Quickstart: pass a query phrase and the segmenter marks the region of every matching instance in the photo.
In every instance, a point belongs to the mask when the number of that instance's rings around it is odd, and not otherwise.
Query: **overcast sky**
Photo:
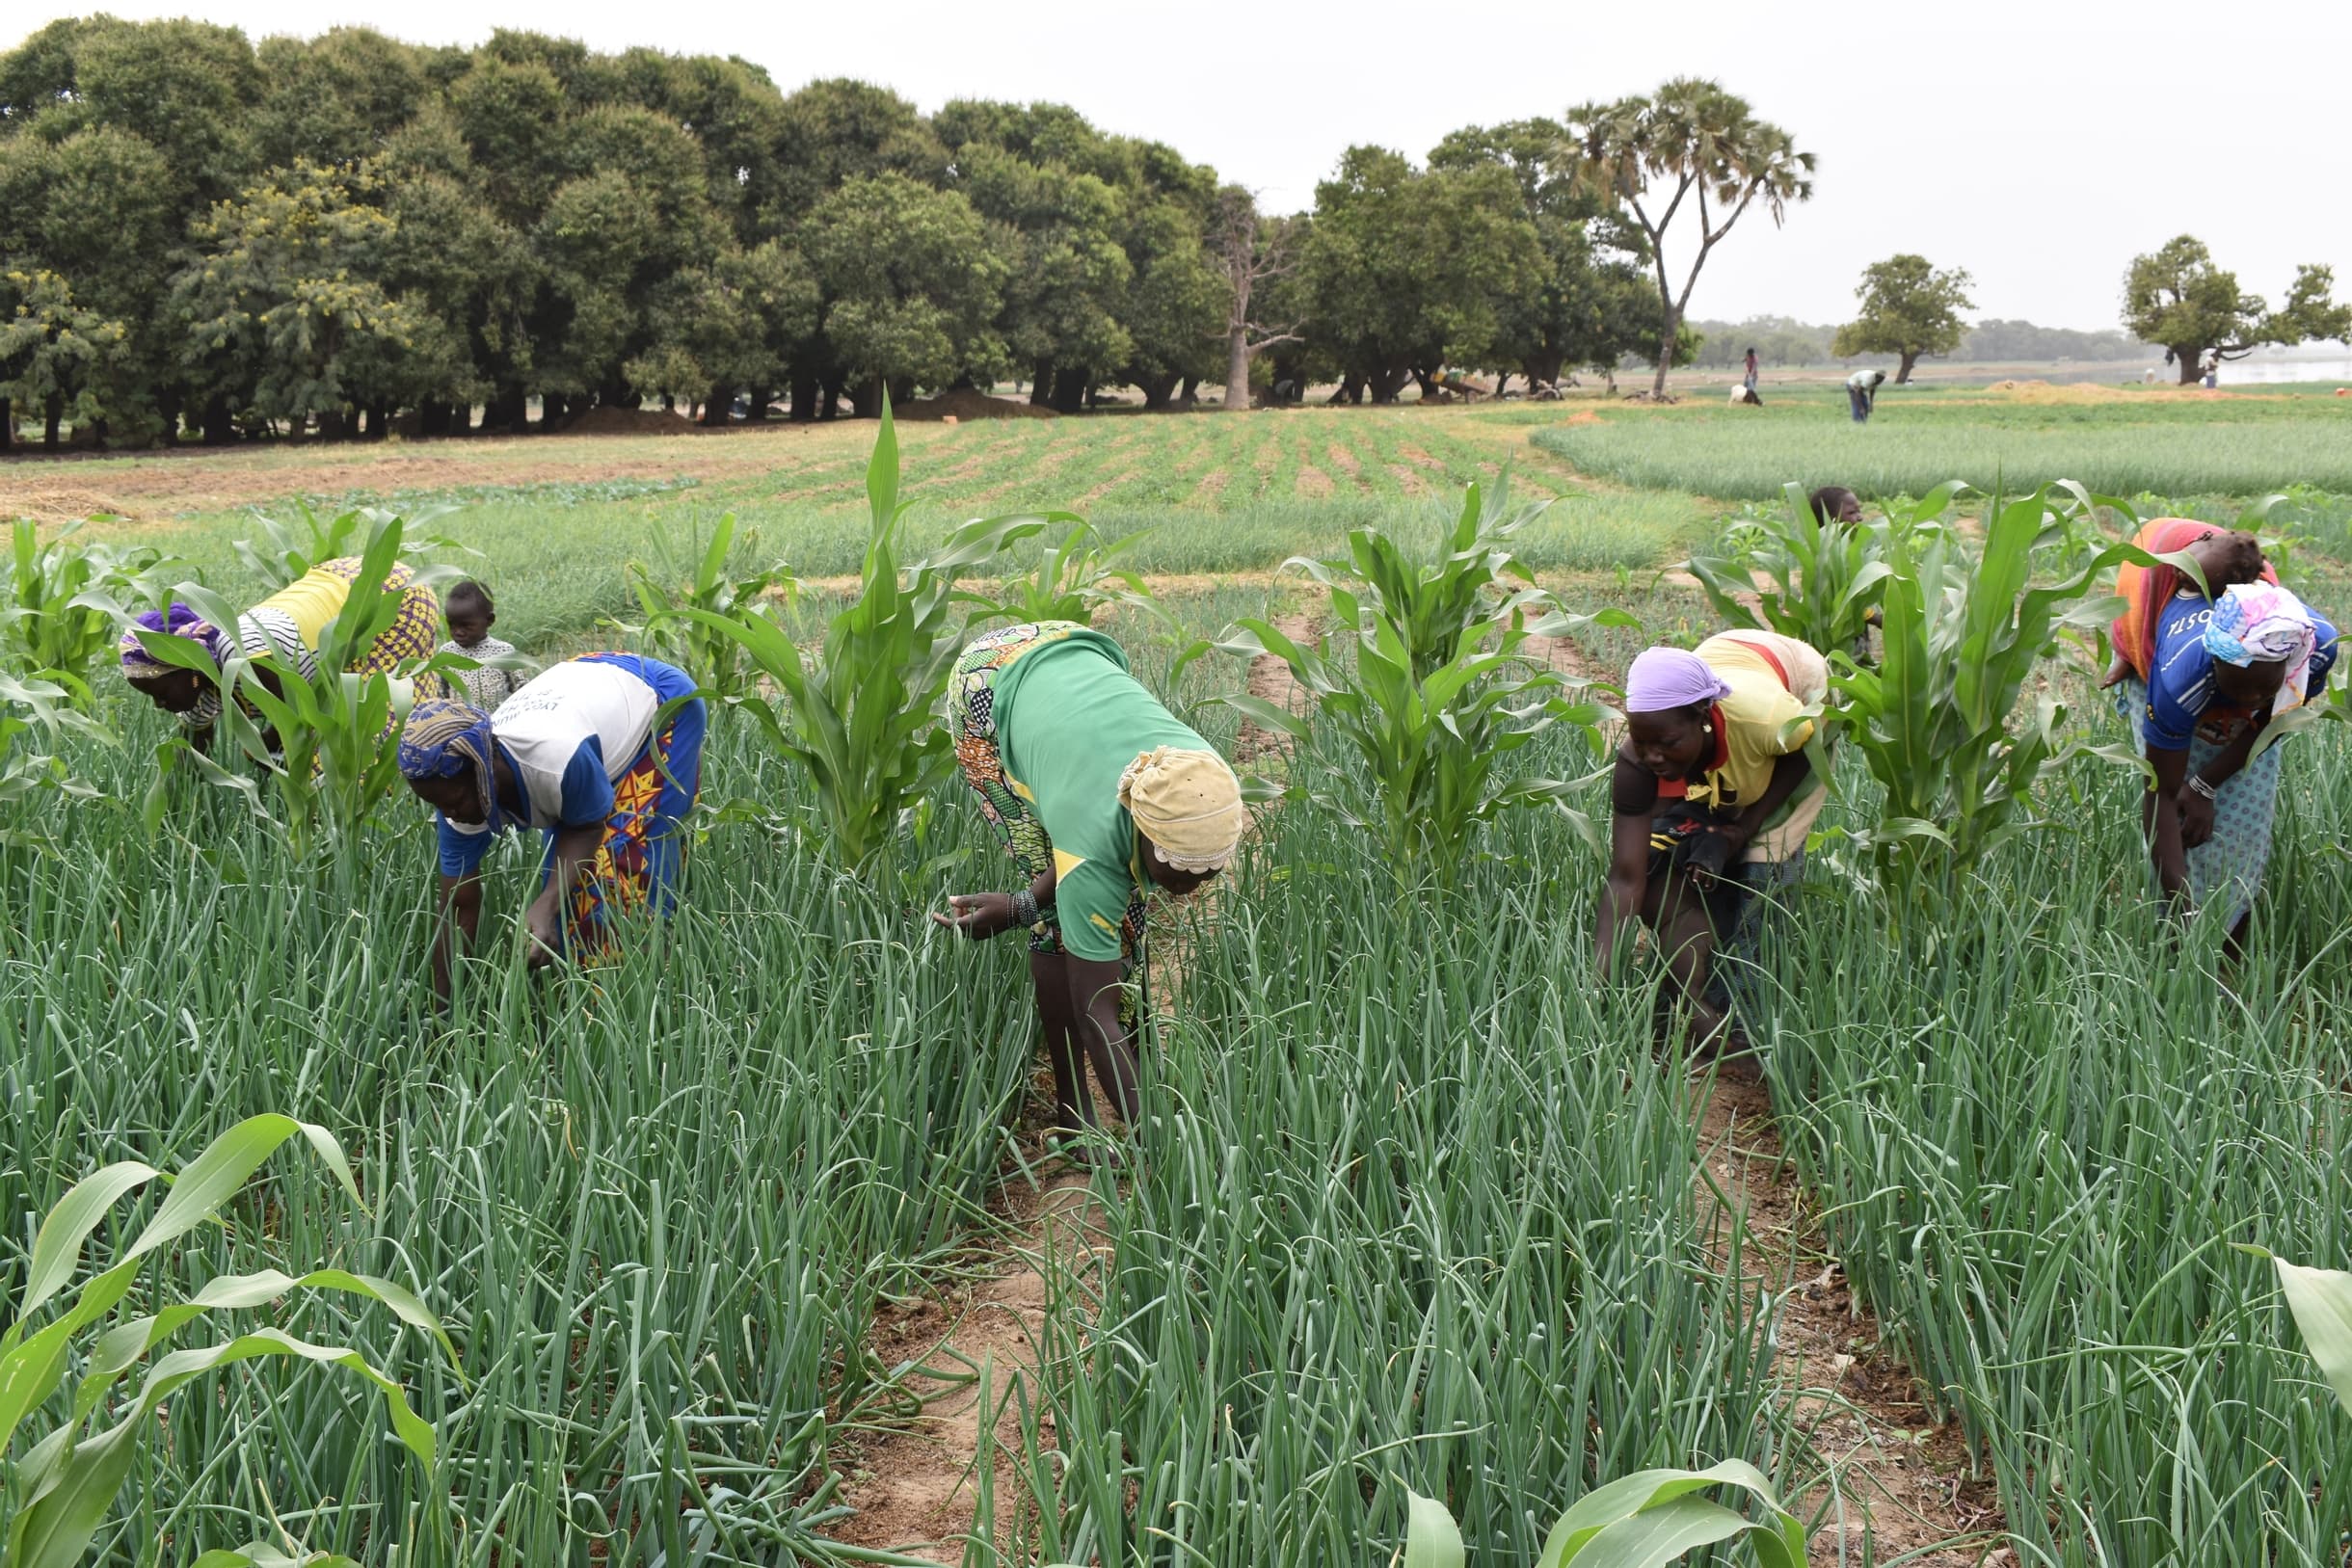
[[[1691,303],[1694,314],[1724,319],[1771,312],[1823,322],[1846,318],[1860,267],[1901,250],[1973,272],[1978,314],[2081,328],[2113,327],[2127,258],[2183,230],[2200,235],[2247,288],[2277,301],[2299,261],[2329,262],[2352,294],[2352,222],[2341,180],[2352,162],[2352,5],[2342,0],[2232,0],[2227,5],[1996,0],[1952,5],[1522,0],[1170,5],[1060,0],[668,4],[335,0],[115,1],[120,16],[195,14],[260,36],[368,24],[418,42],[477,42],[496,24],[582,38],[594,47],[738,54],[764,66],[786,92],[810,79],[845,74],[890,85],[927,111],[957,95],[1066,101],[1107,129],[1163,140],[1286,209],[1305,206],[1346,145],[1376,142],[1420,157],[1455,126],[1561,112],[1568,103],[1642,91],[1671,73],[1714,75],[1820,156],[1816,197],[1778,229],[1753,213],[1710,260]],[[0,14],[0,39],[93,7],[13,0]],[[1688,264],[1670,234],[1669,262]]]

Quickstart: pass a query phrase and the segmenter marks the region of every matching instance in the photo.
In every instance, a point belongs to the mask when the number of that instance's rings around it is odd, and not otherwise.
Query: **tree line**
[[[1134,386],[1157,409],[1221,383],[1230,401],[1334,382],[1345,399],[1384,401],[1455,366],[1546,382],[1635,354],[1671,363],[1692,350],[1640,199],[1649,179],[1697,178],[1746,207],[1723,150],[1760,129],[1740,100],[1703,82],[1580,113],[1457,131],[1418,162],[1389,148],[1350,147],[1306,215],[1261,214],[1250,196],[1165,144],[1104,133],[1065,106],[958,100],[928,116],[884,88],[834,79],[788,93],[741,58],[596,51],[567,40],[502,29],[476,49],[411,45],[360,27],[252,43],[239,30],[188,20],[128,22],[102,15],[53,22],[0,58],[0,443],[26,418],[55,446],[65,430],[110,446],[309,431],[325,437],[523,429],[658,398],[718,424],[737,406],[810,419],[874,412],[881,395],[1026,381],[1035,401],[1074,411],[1106,386]],[[1713,141],[1667,146],[1673,116],[1702,111]]]

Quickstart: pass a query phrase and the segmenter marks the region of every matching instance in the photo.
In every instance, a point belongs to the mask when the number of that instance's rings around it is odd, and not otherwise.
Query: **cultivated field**
[[[306,858],[232,791],[186,786],[142,821],[164,720],[108,676],[100,700],[117,744],[68,734],[56,748],[92,795],[24,794],[0,837],[0,1072],[7,1074],[0,1283],[21,1286],[34,1220],[106,1159],[179,1165],[241,1116],[282,1110],[341,1137],[368,1209],[289,1157],[170,1256],[170,1279],[335,1266],[407,1285],[449,1329],[458,1363],[367,1300],[318,1293],[281,1319],[309,1340],[358,1347],[439,1427],[433,1471],[386,1439],[374,1389],[326,1368],[228,1373],[171,1401],[101,1541],[106,1562],[173,1564],[284,1528],[309,1548],[405,1564],[1390,1564],[1404,1539],[1407,1490],[1447,1503],[1477,1565],[1530,1562],[1566,1503],[1642,1469],[1751,1461],[1807,1524],[1815,1563],[2341,1564],[2352,1513],[2352,1437],[2251,1242],[2326,1267],[2352,1261],[2351,742],[2331,723],[2291,742],[2270,878],[2246,962],[2227,967],[2215,929],[2168,930],[2146,900],[2135,777],[2088,756],[2060,766],[2033,803],[2040,826],[1992,853],[1930,908],[1888,892],[1863,842],[1880,791],[1847,755],[1792,919],[1744,976],[1745,1056],[1652,1048],[1653,990],[1593,981],[1591,918],[1604,863],[1579,823],[1552,810],[1502,813],[1455,865],[1402,864],[1319,801],[1362,799],[1364,763],[1325,728],[1291,745],[1210,699],[1239,690],[1306,707],[1275,660],[1177,655],[1243,616],[1321,636],[1332,607],[1280,564],[1371,524],[1428,548],[1477,478],[1553,503],[1512,542],[1569,608],[1634,615],[1531,649],[1555,668],[1614,682],[1638,648],[1710,630],[1713,612],[1674,565],[1788,481],[1851,484],[1877,503],[1955,478],[2018,491],[2057,478],[2213,518],[2292,487],[2269,521],[2315,604],[2352,610],[2352,405],[2323,397],[1889,391],[1866,430],[1828,392],[1777,395],[1765,410],[1584,404],[901,425],[911,555],[975,514],[1068,506],[1134,548],[1163,611],[1105,610],[1149,685],[1293,799],[1264,813],[1233,875],[1165,918],[1152,964],[1157,1032],[1132,1169],[1079,1178],[1045,1159],[1023,954],[953,940],[922,918],[950,892],[1004,884],[1003,855],[954,783],[910,811],[899,852],[853,875],[824,858],[810,780],[738,712],[715,716],[687,899],[669,935],[611,968],[543,982],[501,945],[447,1017],[422,985],[435,861],[429,815],[402,791],[352,841]],[[265,586],[234,550],[255,509],[454,506],[428,523],[498,596],[499,632],[542,658],[628,636],[630,558],[681,576],[722,513],[760,532],[735,558],[816,580],[779,615],[804,645],[857,585],[872,424],[689,436],[340,445],[0,465],[0,516],[115,514],[91,534],[165,547],[232,600]],[[1570,779],[1606,833],[1601,745],[1564,723],[1509,757],[1510,772]],[[2069,736],[2119,741],[2125,727],[2072,665],[2047,663]],[[493,915],[512,916],[538,850],[510,844],[493,864]]]

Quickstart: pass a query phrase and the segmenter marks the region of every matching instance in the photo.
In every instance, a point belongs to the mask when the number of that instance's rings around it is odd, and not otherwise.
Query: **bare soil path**
[[[1779,1297],[1775,1334],[1783,1397],[1833,1477],[1789,1504],[1803,1517],[1824,1511],[1810,1553],[1811,1562],[1851,1568],[1901,1558],[1917,1568],[1967,1568],[2002,1561],[2004,1518],[1990,1475],[1971,1475],[1964,1442],[1956,1424],[1939,1424],[1922,1401],[1910,1366],[1886,1347],[1876,1316],[1856,1299],[1836,1258],[1826,1252],[1810,1198],[1784,1156],[1766,1086],[1751,1058],[1735,1056],[1691,1083],[1703,1160],[1696,1197],[1717,1268],[1729,1268],[1734,1227],[1746,1226],[1738,1262],[1746,1285]]]

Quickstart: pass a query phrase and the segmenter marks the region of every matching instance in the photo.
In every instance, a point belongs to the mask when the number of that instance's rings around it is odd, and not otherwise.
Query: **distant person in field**
[[[131,688],[178,717],[189,741],[206,750],[222,711],[222,674],[234,657],[246,656],[255,678],[272,693],[280,693],[281,676],[290,669],[307,681],[316,677],[316,653],[326,631],[343,610],[363,563],[355,557],[329,560],[240,615],[232,627],[215,626],[183,602],[140,615],[118,645],[121,670]],[[440,601],[406,564],[394,564],[383,582],[384,591],[399,596],[392,623],[345,666],[348,674],[392,674],[401,664],[430,657],[440,619]],[[164,662],[147,647],[144,634],[160,632],[192,640],[213,668],[209,674]],[[441,689],[437,677],[419,682],[419,695],[437,695]]]
[[[1887,380],[1884,370],[1864,369],[1854,372],[1846,381],[1852,418],[1858,424],[1866,422],[1874,411],[1876,390]]]
[[[2204,389],[2216,389],[2217,385],[2219,361],[2217,358],[2205,364],[2202,380]]]
[[[443,606],[448,635],[438,650],[477,661],[482,667],[460,676],[469,704],[494,714],[508,696],[524,682],[520,672],[500,662],[517,659],[517,650],[510,644],[490,634],[497,617],[491,596],[478,582],[464,579],[449,590]]]
[[[494,715],[462,702],[419,702],[403,730],[397,764],[413,791],[439,812],[440,920],[433,948],[432,980],[437,997],[448,997],[452,954],[477,940],[482,905],[481,864],[495,834],[535,828],[545,834],[540,890],[524,914],[530,967],[601,959],[612,953],[621,918],[638,914],[666,915],[675,905],[685,845],[683,822],[697,796],[708,712],[686,672],[650,657],[593,652],[556,664],[515,691]]]
[[[2154,519],[2133,541],[2152,553],[2186,552],[2200,567],[2212,597],[2172,564],[2121,570],[2117,587],[2127,607],[2112,627],[2119,659],[2107,681],[2117,689],[2117,708],[2135,728],[2155,782],[2142,796],[2142,822],[2157,890],[2178,910],[2221,907],[2232,948],[2240,947],[2269,858],[2281,762],[2278,745],[2253,753],[2270,720],[2322,694],[2338,651],[2337,629],[2278,582],[2253,536],[2183,519]]]
[[[1759,365],[1756,348],[1751,346],[1747,349],[1745,357],[1743,385],[1748,392],[1754,393],[1757,387],[1759,371]]]
[[[1136,1031],[1141,1015],[1145,899],[1153,890],[1188,895],[1231,864],[1247,819],[1237,778],[1223,758],[1131,676],[1126,655],[1110,638],[1071,622],[1045,622],[1012,626],[979,638],[961,656],[951,680],[947,718],[964,774],[1026,880],[1012,891],[958,894],[932,919],[976,940],[1025,929],[1037,1012],[1053,1068],[1058,1142],[1077,1160],[1088,1157],[1078,1140],[1098,1129],[1082,1064],[1091,1060],[1096,1081],[1131,1129],[1140,1116]]]
[[[1596,918],[1596,959],[1604,975],[1611,971],[1618,943],[1635,919],[1652,928],[1678,995],[1702,1039],[1724,1027],[1723,992],[1712,984],[1715,955],[1729,943],[1748,948],[1755,936],[1753,903],[1800,880],[1806,836],[1827,796],[1804,751],[1814,728],[1804,712],[1827,696],[1829,670],[1823,654],[1802,641],[1755,629],[1711,636],[1694,651],[1655,647],[1636,657],[1625,680],[1627,731],[1614,768],[1612,850]]]

